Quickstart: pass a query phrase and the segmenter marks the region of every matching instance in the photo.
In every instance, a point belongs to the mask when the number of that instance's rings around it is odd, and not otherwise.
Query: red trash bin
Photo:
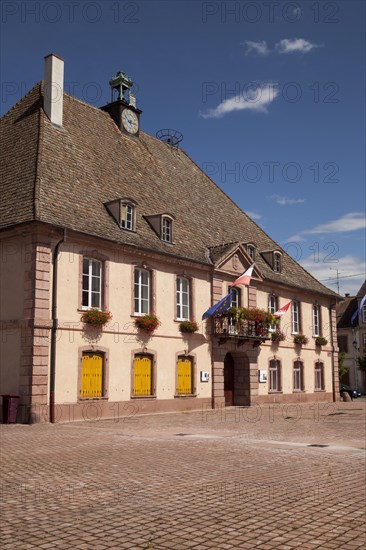
[[[20,400],[20,396],[15,394],[9,394],[7,395],[3,395],[3,423],[5,424],[16,423],[18,406]]]

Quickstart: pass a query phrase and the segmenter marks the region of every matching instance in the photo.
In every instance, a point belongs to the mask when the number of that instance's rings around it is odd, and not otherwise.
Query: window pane
[[[91,295],[92,301],[91,306],[93,307],[97,307],[99,308],[101,306],[100,301],[100,294],[98,293],[92,292]]]
[[[101,264],[99,261],[93,260],[92,261],[92,275],[96,276],[100,276],[101,272]]]
[[[87,275],[83,275],[83,283],[82,287],[83,291],[88,291],[89,287],[89,277]]]
[[[89,259],[84,258],[83,261],[83,274],[84,274],[88,275],[89,273]]]
[[[92,291],[95,292],[100,292],[101,282],[100,278],[94,277],[92,277]]]
[[[83,307],[87,307],[89,306],[88,299],[89,295],[88,292],[84,291],[82,293],[82,305]]]

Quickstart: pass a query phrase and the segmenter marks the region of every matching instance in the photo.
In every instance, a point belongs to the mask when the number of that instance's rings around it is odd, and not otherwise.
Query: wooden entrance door
[[[234,362],[233,358],[230,353],[227,353],[224,360],[224,386],[225,406],[234,406]]]

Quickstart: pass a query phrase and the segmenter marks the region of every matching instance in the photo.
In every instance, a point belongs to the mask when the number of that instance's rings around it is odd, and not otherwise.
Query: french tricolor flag
[[[244,285],[249,286],[254,267],[253,263],[242,275],[231,284],[231,288],[232,287],[239,285]]]
[[[291,300],[289,303],[288,303],[273,314],[276,317],[280,317],[286,313],[290,307],[292,302]]]

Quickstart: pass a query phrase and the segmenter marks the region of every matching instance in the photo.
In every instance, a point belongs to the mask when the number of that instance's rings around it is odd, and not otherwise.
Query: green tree
[[[340,382],[346,373],[347,373],[348,369],[344,366],[345,354],[344,352],[340,352],[338,355],[338,362],[339,376]]]
[[[363,355],[358,357],[356,360],[356,362],[358,366],[361,371],[366,372],[366,345],[363,350]]]

